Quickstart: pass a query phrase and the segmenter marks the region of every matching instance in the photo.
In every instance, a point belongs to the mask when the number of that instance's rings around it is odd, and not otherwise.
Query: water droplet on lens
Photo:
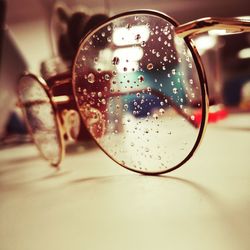
[[[162,116],[165,112],[165,111],[162,107],[160,110],[159,108],[159,112]]]
[[[152,70],[154,66],[152,63],[149,63],[147,66],[148,71],[149,70]]]
[[[142,75],[138,76],[138,80],[139,82],[143,82],[144,81],[144,77],[145,76]]]
[[[192,68],[192,63],[189,63],[188,66],[190,68]]]
[[[153,114],[153,118],[156,119],[158,119],[158,114],[154,113],[156,114]]]
[[[160,53],[158,51],[156,54],[157,57],[160,57]]]
[[[125,71],[126,73],[127,69],[126,66],[125,68],[124,66],[123,71]]]
[[[103,98],[101,101],[104,106],[106,104],[106,100]]]
[[[98,92],[98,97],[101,98],[102,96],[102,92]]]
[[[193,115],[192,114],[190,118],[192,118],[190,119],[194,121],[195,120],[195,116]]]
[[[95,75],[93,73],[89,73],[87,77],[88,82],[90,83],[94,83],[95,81]]]
[[[160,104],[162,106],[164,106],[164,102],[161,101]]]
[[[82,57],[83,62],[84,61],[86,60],[86,56],[84,54]]]
[[[106,81],[110,80],[110,75],[109,74],[105,74],[104,78],[106,79],[104,80],[108,80]]]
[[[139,35],[138,33],[135,37],[135,40],[139,40],[141,37],[140,33]]]
[[[124,104],[124,109],[126,112],[128,108],[128,104]]]
[[[111,26],[107,26],[107,30],[110,31],[111,31]]]
[[[141,47],[145,47],[146,46],[146,42],[144,41],[141,42]]]
[[[169,33],[169,28],[170,27],[166,26],[165,27],[163,30],[164,35],[168,35]]]
[[[178,89],[177,88],[173,88],[173,93],[176,94],[178,93]]]
[[[105,37],[106,33],[105,35],[105,32],[103,32],[101,33],[102,37]]]
[[[121,60],[117,57],[114,57],[112,60],[112,64],[114,65],[118,65],[120,61]]]

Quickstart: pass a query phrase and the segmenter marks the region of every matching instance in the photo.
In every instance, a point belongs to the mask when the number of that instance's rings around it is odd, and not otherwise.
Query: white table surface
[[[124,169],[113,162],[96,147],[89,150],[79,150],[73,153],[67,153],[60,171],[56,171],[40,158],[34,145],[27,145],[0,150],[0,250],[80,250],[87,249],[91,250],[102,249],[146,250],[161,249],[246,250],[250,248],[250,114],[238,116],[233,116],[217,124],[209,125],[201,146],[193,158],[184,166],[174,172],[157,177],[140,175]]]

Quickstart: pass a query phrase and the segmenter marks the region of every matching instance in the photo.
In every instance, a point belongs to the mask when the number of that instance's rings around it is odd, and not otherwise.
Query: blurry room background
[[[10,115],[15,108],[15,92],[16,80],[21,73],[26,69],[35,73],[39,73],[41,62],[51,57],[52,53],[50,21],[55,1],[49,0],[10,0],[5,2],[7,6],[5,20],[6,28],[1,27],[2,30],[7,30],[8,36],[2,36],[1,70],[0,95],[0,111],[2,115],[0,126],[0,137],[5,133],[6,127],[9,123]],[[227,105],[231,107],[240,107],[244,111],[250,111],[250,34],[245,34],[229,35],[222,37],[212,34],[196,38],[196,43],[201,55],[206,68],[209,85],[211,102],[222,101]],[[173,17],[180,23],[191,21],[198,18],[209,16],[231,17],[232,16],[245,16],[250,15],[249,1],[245,0],[224,0],[220,1],[216,0],[203,1],[197,0],[143,0],[139,1],[129,0],[126,1],[122,0],[67,0],[62,2],[69,4],[80,4],[93,13],[102,12],[106,13],[111,16],[118,13],[134,9],[153,9],[161,11]]]

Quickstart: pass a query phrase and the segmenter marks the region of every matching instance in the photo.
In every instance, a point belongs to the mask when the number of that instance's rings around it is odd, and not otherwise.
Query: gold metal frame
[[[31,73],[25,72],[19,79],[19,83],[22,79],[26,78],[30,78],[37,82],[44,90],[49,99],[54,115],[56,127],[57,136],[59,140],[60,152],[59,158],[58,162],[54,163],[50,162],[52,166],[57,167],[61,162],[65,154],[65,144],[63,136],[65,132],[65,129],[62,123],[62,120],[57,110],[57,109],[56,105],[61,103],[61,98],[53,97],[52,98],[51,92],[43,78],[37,76]],[[49,161],[46,156],[41,149],[39,144],[35,142],[34,136],[30,125],[27,117],[24,105],[25,105],[20,98],[20,88],[18,85],[18,104],[21,108],[23,113],[24,119],[25,122],[30,134],[38,149],[43,158]],[[39,101],[29,102],[30,105],[39,104]]]
[[[153,172],[148,172],[131,169],[127,166],[123,165],[114,159],[93,137],[93,139],[102,150],[107,155],[114,161],[118,164],[125,168],[135,172],[140,173],[147,175],[157,175],[166,173],[174,170],[178,168],[188,161],[191,158],[198,147],[202,138],[203,138],[204,132],[206,128],[208,116],[208,110],[209,104],[207,83],[204,69],[199,55],[197,50],[192,41],[189,37],[185,37],[184,39],[193,57],[195,65],[196,66],[199,78],[202,96],[202,118],[201,123],[199,128],[199,132],[195,143],[192,149],[189,154],[185,158],[185,159],[175,166],[169,169],[161,171]],[[80,50],[82,44],[99,29],[100,29],[109,23],[116,19],[127,16],[134,16],[142,14],[154,16],[157,16],[169,22],[177,28],[179,27],[178,22],[173,19],[165,14],[161,12],[149,10],[134,10],[136,11],[131,11],[119,14],[109,19],[101,25],[95,29],[91,31],[82,39],[80,43],[78,52],[76,54],[73,65],[72,75],[72,79],[73,91],[76,99],[76,93],[75,82],[76,75],[74,73],[74,68],[76,64]],[[76,100],[77,106],[80,111],[79,104]]]
[[[230,33],[246,32],[250,32],[250,17],[222,18],[217,18],[209,17],[196,20],[180,25],[177,21],[162,12],[151,10],[133,10],[113,16],[100,25],[89,32],[83,37],[79,45],[79,49],[86,39],[87,39],[97,31],[108,23],[114,20],[122,17],[142,14],[154,16],[164,19],[174,25],[176,34],[180,37],[184,39],[192,55],[197,70],[200,83],[202,98],[202,118],[197,139],[191,151],[182,162],[170,169],[160,172],[149,173],[132,169],[119,163],[109,155],[107,151],[98,144],[96,140],[95,140],[99,147],[112,159],[122,166],[132,171],[150,175],[157,175],[172,171],[178,168],[190,159],[200,144],[207,126],[209,102],[207,81],[203,65],[201,59],[193,41],[192,40],[193,37],[199,34],[205,33],[212,30],[225,30]],[[63,127],[63,122],[57,111],[56,105],[58,104],[67,102],[67,98],[73,98],[69,96],[64,99],[52,95],[52,91],[47,86],[44,80],[31,74],[25,74],[24,76],[29,76],[35,79],[42,85],[49,97],[54,111],[61,140],[62,150],[61,159],[65,151],[63,139],[63,133],[65,133],[65,129]],[[76,98],[75,81],[75,75],[74,70],[79,52],[79,50],[75,56],[72,69],[72,82],[73,92],[77,107],[79,112],[80,108]],[[64,84],[69,81],[66,79],[55,84],[56,87]]]

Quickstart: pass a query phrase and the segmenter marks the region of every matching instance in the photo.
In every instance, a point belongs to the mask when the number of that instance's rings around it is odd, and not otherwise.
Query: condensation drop
[[[139,35],[138,33],[135,37],[135,40],[139,40],[141,37],[140,33]]]
[[[178,89],[177,88],[173,88],[173,93],[176,94],[178,93]]]
[[[139,82],[143,82],[144,81],[144,77],[145,76],[142,75],[138,76],[138,80]]]
[[[114,65],[118,65],[120,61],[119,57],[114,57],[112,60],[112,64]]]
[[[141,42],[141,47],[145,47],[146,46],[146,42],[144,41]]]
[[[104,80],[108,80],[106,81],[110,80],[110,75],[109,74],[105,74],[104,78],[106,79]]]
[[[87,77],[88,82],[90,83],[94,83],[95,81],[95,75],[93,73],[89,73]]]
[[[162,107],[160,110],[159,108],[159,112],[162,116],[165,112],[165,111]]]
[[[124,110],[127,111],[128,109],[128,104],[124,104]]]
[[[170,27],[166,26],[165,27],[163,30],[164,35],[168,35],[170,31],[169,32],[169,28]]]
[[[154,113],[156,114],[153,114],[153,118],[156,119],[158,119],[158,114]]]
[[[148,71],[149,70],[152,70],[154,67],[155,66],[151,63],[150,62],[147,66]]]
[[[98,92],[98,97],[101,98],[102,96],[102,92]]]

